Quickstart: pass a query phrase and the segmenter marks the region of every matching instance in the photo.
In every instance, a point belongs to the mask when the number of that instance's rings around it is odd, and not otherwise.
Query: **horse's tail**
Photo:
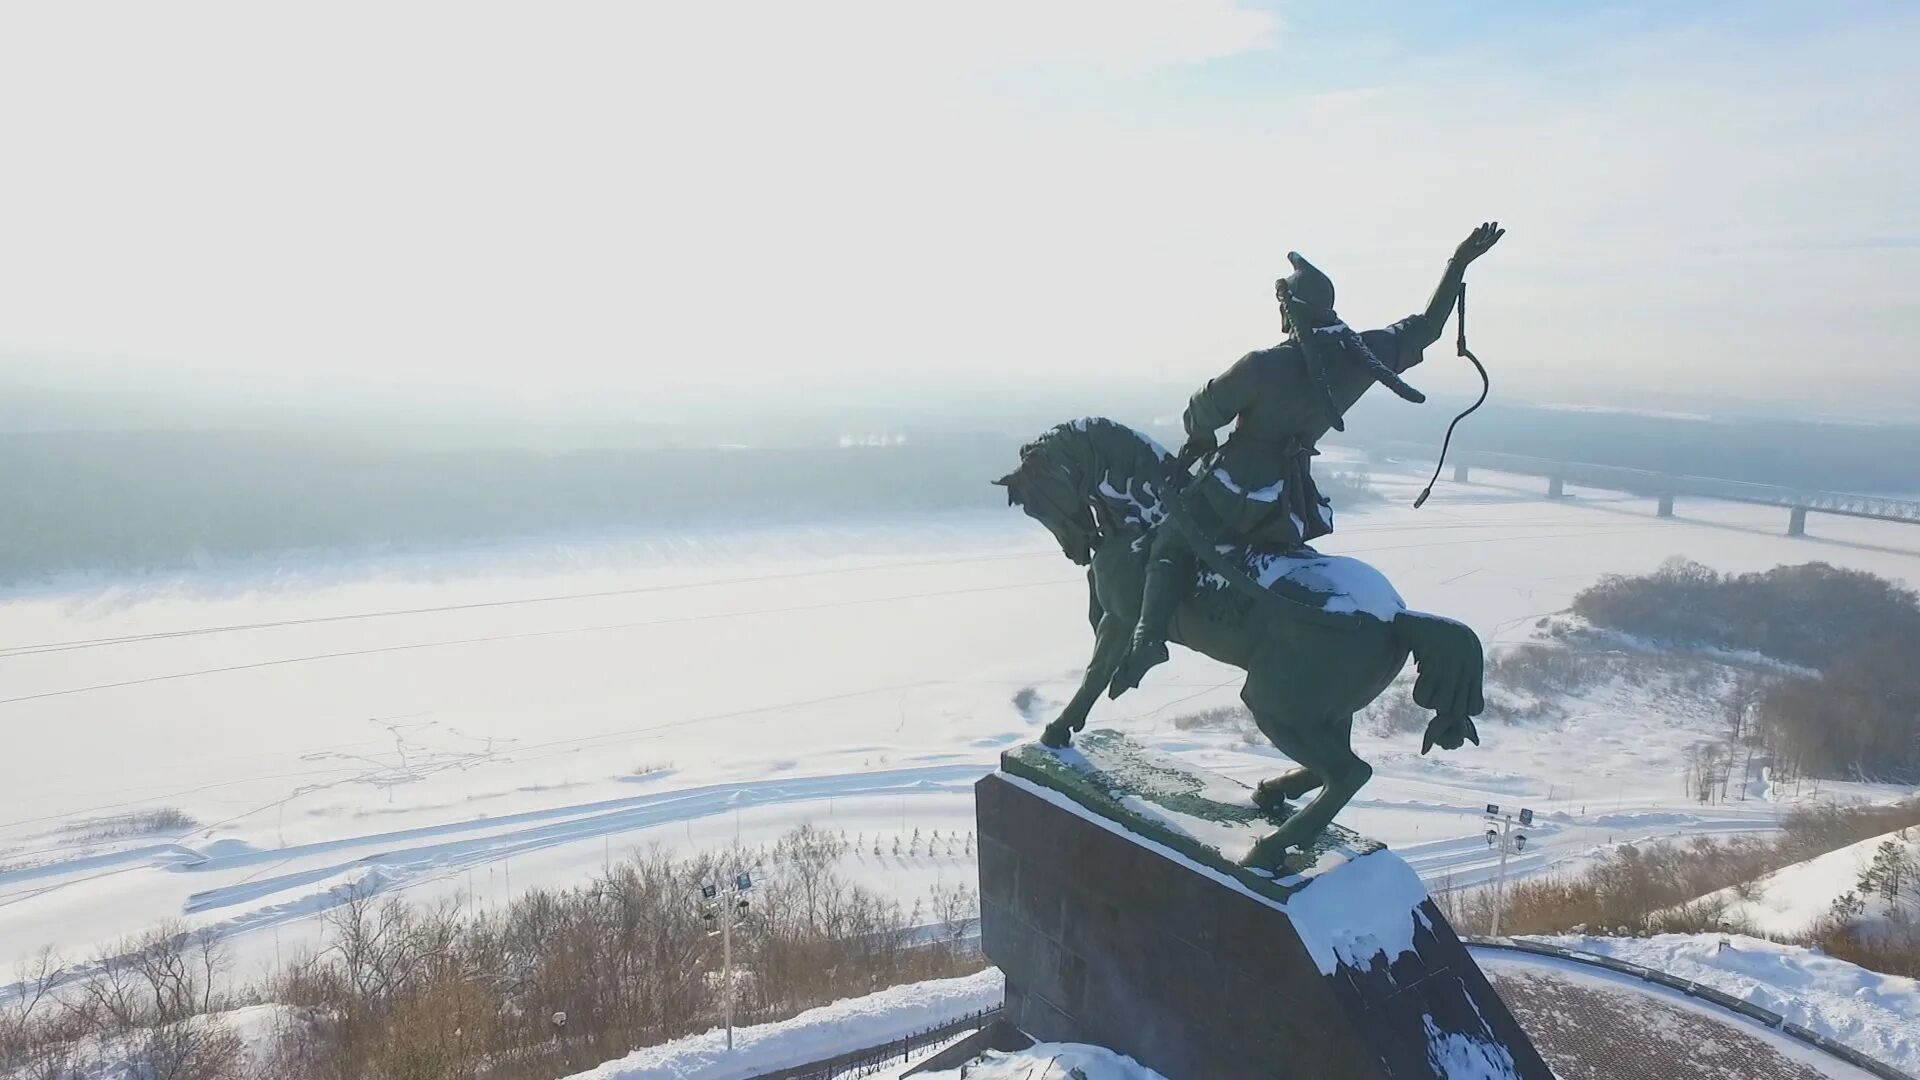
[[[1418,706],[1434,710],[1440,720],[1466,719],[1484,710],[1483,688],[1484,656],[1481,640],[1470,627],[1449,618],[1404,609],[1391,620],[1395,640],[1410,650],[1418,670],[1412,696]]]

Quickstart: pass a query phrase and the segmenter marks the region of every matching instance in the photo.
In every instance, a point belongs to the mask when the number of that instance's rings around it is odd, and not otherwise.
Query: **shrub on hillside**
[[[1757,719],[1779,757],[1810,775],[1901,781],[1920,780],[1920,668],[1912,663],[1910,639],[1867,641],[1842,654],[1818,676],[1785,679],[1766,689],[1757,702]]]
[[[240,1080],[246,1074],[241,1041],[218,1015],[235,1003],[219,989],[228,959],[217,934],[164,925],[141,936],[113,944],[98,955],[83,978],[62,967],[50,952],[43,952],[21,972],[20,993],[0,1000],[0,1076],[55,1080],[122,1074],[147,1080]],[[125,1067],[115,1074],[113,1062]]]
[[[1817,776],[1903,780],[1920,779],[1920,670],[1907,658],[1908,642],[1920,639],[1920,598],[1910,589],[1874,575],[1813,562],[1751,574],[1723,575],[1698,564],[1675,559],[1648,576],[1607,576],[1575,598],[1574,610],[1594,625],[1659,642],[1747,650],[1816,670],[1819,674],[1781,679],[1760,694],[1755,706],[1760,739],[1779,772]]]
[[[1686,841],[1624,845],[1607,851],[1582,870],[1524,878],[1507,886],[1501,931],[1514,934],[1575,932],[1584,926],[1602,933],[1636,934],[1750,929],[1728,923],[1723,905],[1703,898],[1821,854],[1910,825],[1920,825],[1920,800],[1889,806],[1838,807],[1830,805],[1790,812],[1782,821],[1781,835],[1770,838],[1735,836],[1723,840],[1699,835]],[[1437,890],[1436,901],[1461,932],[1485,932],[1498,898],[1491,887]]]
[[[1871,933],[1864,933],[1855,927],[1831,923],[1817,928],[1803,939],[1802,943],[1817,948],[1836,958],[1873,970],[1920,980],[1920,925],[1909,922],[1889,928],[1884,926]]]
[[[1251,712],[1241,705],[1215,707],[1175,716],[1171,721],[1175,729],[1183,731],[1219,731],[1233,733],[1257,729]]]
[[[1317,486],[1336,508],[1380,501],[1382,497],[1374,487],[1369,473],[1363,467],[1341,471],[1333,471],[1318,479]]]
[[[1576,596],[1572,609],[1593,624],[1666,644],[1715,646],[1752,651],[1804,667],[1823,668],[1853,648],[1868,642],[1914,640],[1920,633],[1920,596],[1903,586],[1875,575],[1815,562],[1754,573],[1723,575],[1698,563],[1675,558],[1646,576],[1608,575]]]
[[[892,901],[849,881],[839,866],[850,847],[839,835],[802,825],[765,852],[732,851],[682,858],[647,852],[606,870],[586,886],[530,892],[503,909],[478,914],[455,907],[419,908],[394,900],[354,899],[330,916],[326,950],[288,966],[269,996],[328,1020],[284,1039],[277,1076],[315,1080],[400,1076],[470,1076],[483,1067],[492,1080],[559,1076],[642,1047],[717,1024],[729,989],[721,975],[721,940],[702,905],[701,886],[753,867],[751,904],[733,931],[733,1016],[742,1025],[784,1018],[807,1008],[897,984],[970,972],[980,963],[950,927],[925,943],[913,931],[917,920]],[[936,920],[971,918],[972,896],[936,895]],[[715,920],[733,914],[723,891]],[[551,1016],[566,1015],[565,1029],[556,1035]]]

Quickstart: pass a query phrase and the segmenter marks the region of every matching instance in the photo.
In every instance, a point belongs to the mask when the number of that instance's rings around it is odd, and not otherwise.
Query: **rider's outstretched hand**
[[[1478,258],[1492,248],[1504,234],[1505,230],[1499,227],[1498,222],[1488,222],[1479,226],[1456,249],[1455,260],[1463,266]]]

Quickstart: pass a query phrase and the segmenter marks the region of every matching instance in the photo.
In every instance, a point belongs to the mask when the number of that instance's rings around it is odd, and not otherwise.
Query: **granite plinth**
[[[1406,864],[1378,843],[1335,829],[1275,875],[1239,867],[1238,855],[1285,817],[1254,809],[1247,786],[1145,748],[1113,732],[1092,732],[1059,752],[1035,744],[1012,749],[976,788],[984,950],[1007,977],[1007,1020],[1038,1040],[1096,1043],[1127,1054],[1174,1080],[1301,1078],[1551,1080],[1545,1065]]]

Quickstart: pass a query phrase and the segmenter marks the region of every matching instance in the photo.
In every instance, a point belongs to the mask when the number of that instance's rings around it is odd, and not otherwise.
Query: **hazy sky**
[[[1715,392],[1881,416],[1920,404],[1920,173],[1914,116],[1920,116],[1920,4],[1898,3],[1235,3],[1230,0],[1036,0],[428,4],[0,3],[0,362],[504,391],[527,400],[825,382],[902,370],[937,379],[1120,374],[1198,381],[1279,335],[1270,286],[1294,247],[1334,274],[1350,322],[1381,323],[1422,306],[1451,247],[1479,220],[1499,217],[1511,234],[1472,274],[1474,344],[1513,392],[1541,400],[1666,400]],[[1446,348],[1417,381],[1442,393],[1478,385]]]

